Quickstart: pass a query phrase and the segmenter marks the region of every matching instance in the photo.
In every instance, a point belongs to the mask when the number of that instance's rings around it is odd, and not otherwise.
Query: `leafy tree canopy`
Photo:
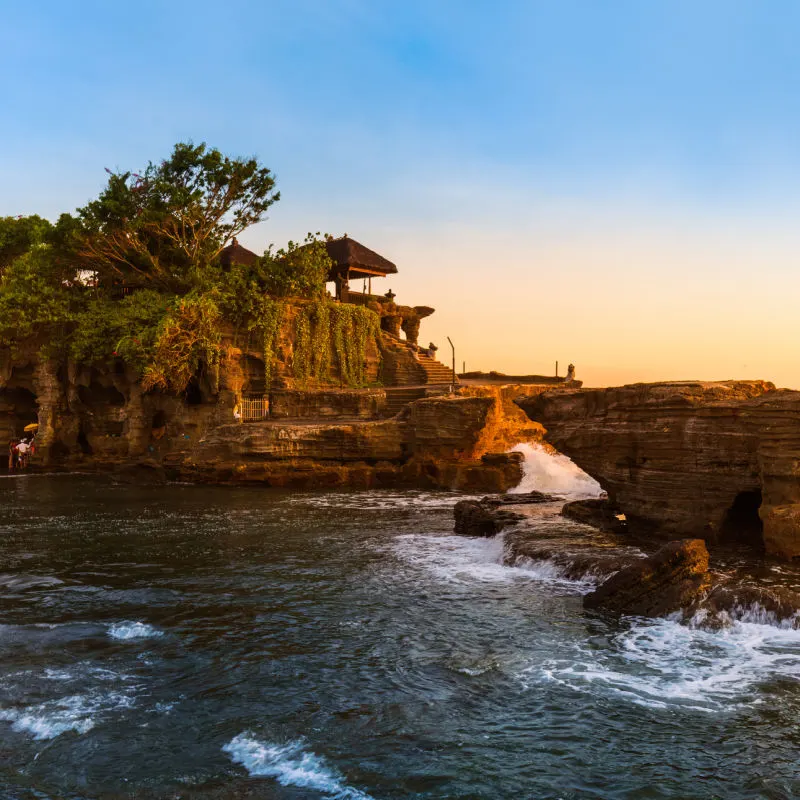
[[[263,218],[268,208],[279,199],[272,173],[255,159],[231,158],[204,144],[178,143],[169,158],[157,164],[151,162],[141,173],[111,171],[106,187],[97,199],[77,211],[83,230],[71,238],[85,267],[96,270],[102,282],[123,281],[130,284],[148,285],[184,294],[213,263],[220,251],[238,234]]]
[[[48,221],[35,214],[30,216],[6,217],[0,217],[0,277],[13,261],[26,253],[34,247],[43,243],[50,232],[52,227]]]
[[[35,248],[13,261],[4,272],[0,281],[0,344],[11,345],[27,338],[43,334],[55,342],[61,340],[59,333],[73,322],[76,311],[86,302],[83,292],[74,290],[63,283],[47,248]]]
[[[292,297],[305,300],[294,320],[297,345],[293,361],[294,376],[302,382],[330,380],[331,356],[336,358],[342,382],[354,386],[364,385],[365,343],[379,333],[379,317],[366,309],[333,303],[324,290],[332,265],[324,238],[318,232],[278,250],[272,245],[254,264],[222,266],[218,255],[243,230],[262,219],[270,205],[279,199],[272,174],[255,159],[232,159],[203,144],[178,143],[167,160],[149,164],[142,173],[111,172],[103,192],[74,215],[63,214],[54,225],[37,216],[0,218],[0,347],[16,347],[25,342],[41,347],[45,355],[86,365],[109,365],[121,361],[140,374],[144,388],[181,393],[198,374],[215,383],[223,353],[223,328],[232,329],[235,340],[260,343],[265,357],[265,384],[269,387],[279,345],[279,330]]]

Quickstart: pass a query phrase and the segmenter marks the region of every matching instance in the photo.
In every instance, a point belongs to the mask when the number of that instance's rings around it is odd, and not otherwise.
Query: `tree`
[[[261,220],[269,207],[280,198],[272,173],[255,159],[232,159],[204,144],[178,143],[169,158],[157,164],[151,162],[142,173],[111,172],[107,185],[99,197],[78,211],[83,230],[77,250],[86,268],[97,270],[101,283],[120,281],[185,293],[213,263],[221,250],[242,231]]]
[[[326,280],[333,266],[324,239],[320,238],[320,234],[309,233],[302,244],[290,241],[285,248],[275,250],[272,245],[265,253],[259,263],[264,288],[269,294],[280,297],[299,297],[316,298],[324,294]]]
[[[15,259],[25,254],[34,247],[43,243],[51,230],[50,222],[36,215],[31,216],[5,217],[0,217],[0,277]]]
[[[30,337],[43,334],[56,349],[65,343],[65,338],[74,322],[76,309],[80,308],[84,298],[81,291],[67,287],[62,280],[59,268],[54,264],[48,247],[40,247],[31,250],[13,261],[4,272],[0,281],[0,346],[8,346]]]

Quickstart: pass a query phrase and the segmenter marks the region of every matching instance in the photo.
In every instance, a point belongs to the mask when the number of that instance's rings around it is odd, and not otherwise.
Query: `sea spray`
[[[346,785],[344,779],[321,757],[307,750],[301,739],[282,744],[260,741],[251,734],[242,733],[223,746],[223,751],[229,755],[234,762],[240,764],[253,776],[274,778],[280,785],[314,790],[336,800],[372,800],[370,796]]]
[[[109,626],[108,632],[109,638],[120,640],[126,640],[146,638],[153,638],[163,636],[163,632],[146,623],[139,622],[123,621],[124,622],[114,623]]]
[[[569,500],[600,497],[604,493],[598,482],[584,472],[565,455],[557,453],[551,453],[539,444],[519,444],[512,451],[522,453],[525,458],[523,466],[523,479],[517,487],[511,490],[511,493],[523,493],[537,491],[559,495]]]
[[[655,709],[681,709],[711,713],[728,711],[758,701],[758,686],[780,678],[796,681],[800,678],[800,631],[749,622],[733,622],[730,628],[720,631],[710,631],[682,624],[673,619],[646,619],[630,618],[624,630],[611,637],[608,648],[598,648],[577,642],[570,658],[546,659],[523,670],[519,676],[524,686],[551,682],[593,695],[600,693],[639,705]]]

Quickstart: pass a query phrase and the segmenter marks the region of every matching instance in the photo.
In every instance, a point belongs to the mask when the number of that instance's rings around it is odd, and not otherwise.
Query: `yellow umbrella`
[[[38,429],[39,425],[38,423],[33,423],[24,427],[24,432],[28,432],[35,431]]]

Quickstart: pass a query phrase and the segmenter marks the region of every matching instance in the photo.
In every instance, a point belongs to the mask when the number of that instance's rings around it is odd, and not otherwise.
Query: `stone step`
[[[425,388],[400,388],[398,389],[386,389],[387,403],[387,411],[388,415],[393,416],[397,414],[407,405],[412,402],[425,396]]]

